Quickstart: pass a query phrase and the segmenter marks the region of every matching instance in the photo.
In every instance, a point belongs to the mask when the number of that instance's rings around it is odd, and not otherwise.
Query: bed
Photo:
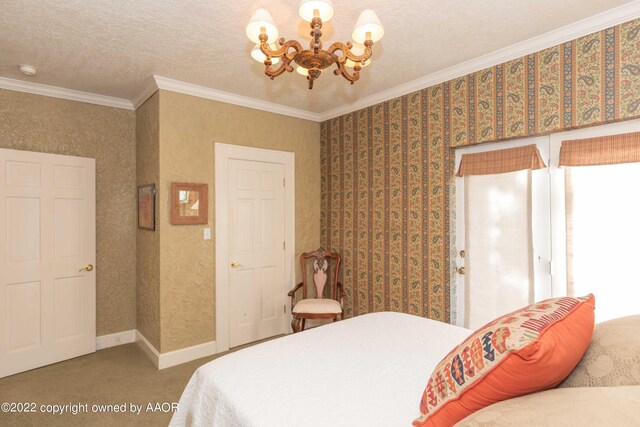
[[[171,426],[202,425],[226,427],[341,426],[409,426],[419,413],[418,407],[425,383],[436,365],[448,352],[470,334],[471,330],[407,314],[384,312],[364,315],[273,340],[225,356],[203,365],[195,372],[185,389],[179,403],[179,411],[172,417]]]

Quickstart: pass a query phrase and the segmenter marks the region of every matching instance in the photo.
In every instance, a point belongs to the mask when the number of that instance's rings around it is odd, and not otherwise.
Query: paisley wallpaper
[[[0,89],[0,147],[5,148],[94,158],[96,163],[96,332],[98,336],[136,328],[136,181],[135,134],[136,120],[135,113],[131,111]]]
[[[321,243],[343,255],[342,280],[346,289],[346,315],[351,316],[382,310],[400,311],[445,321],[450,320],[450,213],[453,148],[483,142],[550,133],[568,129],[640,117],[640,20],[635,20],[581,38],[321,123],[321,184],[322,188]]]

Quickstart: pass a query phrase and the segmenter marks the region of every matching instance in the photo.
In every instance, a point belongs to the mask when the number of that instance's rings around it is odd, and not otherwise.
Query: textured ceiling
[[[326,47],[333,41],[347,41],[360,11],[365,8],[374,8],[385,27],[385,37],[373,47],[373,65],[362,71],[360,80],[353,86],[330,71],[323,73],[312,91],[307,90],[307,80],[296,73],[286,73],[272,81],[263,74],[263,66],[251,59],[249,52],[252,46],[244,34],[246,22],[258,7],[265,7],[271,12],[282,36],[307,42],[309,27],[297,14],[298,0],[118,0],[100,1],[78,0],[40,0],[36,1],[0,0],[0,76],[121,98],[132,99],[139,95],[142,82],[152,74],[314,112],[322,112],[393,87],[580,20],[628,2],[624,0],[370,0],[360,1],[334,0],[335,17],[323,27],[323,40]],[[17,65],[26,63],[38,67],[38,76],[29,78],[19,73]]]

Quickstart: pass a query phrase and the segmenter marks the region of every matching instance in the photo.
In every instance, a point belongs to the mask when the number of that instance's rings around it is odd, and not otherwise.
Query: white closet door
[[[0,378],[95,351],[95,236],[95,163],[93,159],[0,149]]]
[[[231,159],[228,164],[229,172],[228,196],[229,200],[229,256],[232,261],[228,268],[229,280],[230,346],[234,347],[284,333],[285,296],[281,289],[285,279],[284,214],[285,210],[284,187],[284,165],[280,164],[236,159]]]

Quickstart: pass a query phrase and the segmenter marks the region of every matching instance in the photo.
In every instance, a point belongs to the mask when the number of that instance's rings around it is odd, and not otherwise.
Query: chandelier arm
[[[285,38],[280,38],[278,42],[282,46],[278,49],[272,50],[269,45],[265,40],[260,43],[260,48],[263,53],[268,57],[275,57],[279,58],[284,56],[291,60],[300,52],[304,50],[302,46],[298,41],[294,40],[285,41]],[[292,48],[296,52],[289,52]]]
[[[372,50],[371,48],[372,44],[368,40],[368,45],[365,45],[365,49],[362,55],[357,55],[353,54],[351,50],[352,45],[351,41],[346,44],[339,42],[334,42],[326,51],[333,54],[337,51],[340,51],[344,54],[340,57],[342,63],[348,58],[354,62],[358,62],[363,63],[370,58],[372,54]]]
[[[361,67],[358,63],[355,68],[354,66],[354,70],[353,74],[349,73],[348,69],[344,65],[344,61],[340,62],[341,61],[336,61],[337,69],[333,71],[335,75],[341,75],[352,84],[359,80],[360,75],[360,71]]]
[[[273,80],[276,77],[284,73],[285,71],[292,72],[294,68],[289,64],[299,52],[303,50],[302,45],[296,40],[285,41],[285,38],[280,38],[278,42],[281,45],[280,49],[272,50],[266,40],[263,40],[260,45],[261,51],[267,56],[267,60],[265,60],[265,74]],[[276,68],[272,68],[270,58],[281,58],[281,62],[280,66]]]
[[[270,66],[272,65],[269,59],[265,60],[265,73],[272,81],[276,77],[282,74],[286,71],[292,72],[293,68],[290,64],[290,60],[285,56],[282,60],[279,67],[274,69]]]

